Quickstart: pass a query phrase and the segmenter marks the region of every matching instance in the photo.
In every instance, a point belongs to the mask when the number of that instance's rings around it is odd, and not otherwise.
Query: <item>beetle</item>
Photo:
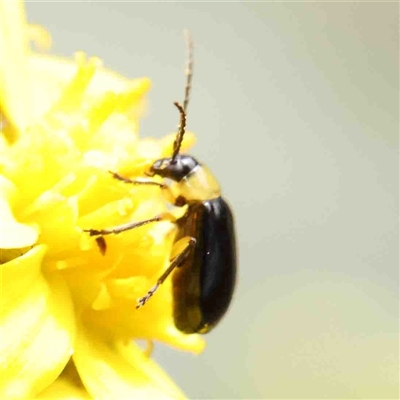
[[[153,181],[149,178],[138,180],[132,180],[110,171],[114,178],[130,184],[158,185],[167,201],[178,207],[187,206],[187,210],[181,218],[175,219],[167,212],[147,220],[129,223],[108,229],[85,229],[92,236],[97,236],[96,240],[101,251],[105,252],[106,246],[103,235],[115,234],[159,221],[171,220],[176,224],[177,230],[173,253],[177,254],[170,262],[169,266],[146,295],[138,299],[137,308],[143,307],[149,300],[168,276],[172,274],[173,306],[173,314],[176,327],[184,333],[207,333],[221,320],[230,305],[236,282],[236,239],[233,214],[228,204],[221,196],[219,184],[207,167],[196,160],[193,156],[179,153],[185,132],[187,109],[189,101],[193,71],[193,45],[190,36],[186,34],[188,53],[185,93],[183,105],[174,103],[180,114],[180,125],[174,142],[172,156],[155,161],[146,175],[150,177],[157,176],[163,178],[163,183]]]

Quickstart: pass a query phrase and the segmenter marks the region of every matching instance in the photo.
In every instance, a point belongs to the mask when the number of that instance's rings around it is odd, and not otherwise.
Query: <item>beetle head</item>
[[[193,171],[199,164],[196,159],[191,156],[182,154],[178,154],[175,159],[171,158],[173,157],[160,159],[155,162],[150,169],[150,175],[154,176],[155,175],[170,179],[174,181],[179,182]]]

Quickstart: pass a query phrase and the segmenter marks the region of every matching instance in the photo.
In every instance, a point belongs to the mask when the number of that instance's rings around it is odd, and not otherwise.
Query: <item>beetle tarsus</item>
[[[154,294],[157,290],[159,288],[160,284],[158,281],[147,293],[146,295],[138,299],[137,302],[136,309],[138,309],[144,306]]]
[[[102,235],[103,230],[87,229],[83,229],[83,231],[89,233],[90,236],[95,236]]]
[[[100,236],[95,239],[98,246],[99,250],[102,255],[105,255],[107,248],[107,244],[103,236]]]

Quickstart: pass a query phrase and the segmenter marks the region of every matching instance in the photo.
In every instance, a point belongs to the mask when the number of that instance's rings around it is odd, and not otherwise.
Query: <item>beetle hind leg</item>
[[[143,307],[155,293],[159,287],[173,271],[176,267],[180,267],[182,263],[190,253],[196,244],[196,239],[192,237],[184,237],[174,244],[173,251],[174,256],[170,260],[170,265],[166,270],[158,279],[156,283],[146,294],[146,295],[138,299],[136,307],[137,309]]]

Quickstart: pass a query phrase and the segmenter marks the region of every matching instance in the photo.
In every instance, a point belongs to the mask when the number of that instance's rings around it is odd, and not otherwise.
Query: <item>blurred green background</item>
[[[197,133],[198,141],[193,153],[214,171],[235,211],[239,240],[240,272],[235,301],[226,319],[207,338],[207,351],[197,357],[157,345],[155,357],[192,399],[305,399],[348,398],[395,399],[399,397],[398,144],[399,110],[399,3],[227,3],[166,3],[70,1],[35,2],[27,1],[29,21],[42,24],[53,34],[55,54],[71,56],[77,49],[101,57],[107,66],[131,77],[150,76],[154,85],[150,95],[150,113],[142,125],[142,136],[161,136],[174,130],[177,123],[177,114],[171,103],[183,97],[185,52],[182,29],[189,28],[195,40],[195,75],[188,122],[189,128]]]

